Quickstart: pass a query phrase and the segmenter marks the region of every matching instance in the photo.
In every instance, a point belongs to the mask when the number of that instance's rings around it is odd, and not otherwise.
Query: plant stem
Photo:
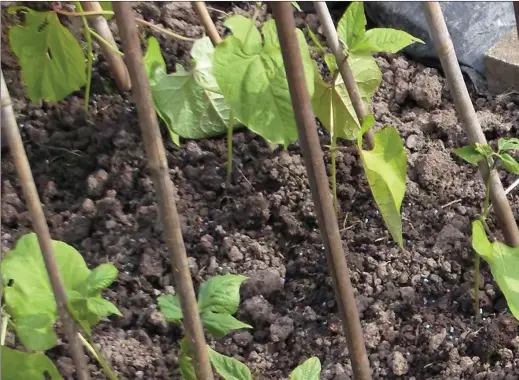
[[[89,11],[85,12],[81,11],[79,12],[75,12],[65,11],[60,9],[58,10],[54,10],[54,12],[60,14],[68,16],[82,17],[86,16],[105,15],[114,15],[114,12],[110,11]],[[77,9],[81,9],[83,8],[79,8]]]
[[[206,342],[199,312],[182,233],[182,227],[175,202],[175,188],[169,173],[166,154],[152,98],[150,85],[145,66],[137,28],[134,22],[134,12],[129,2],[114,2],[115,17],[126,61],[132,84],[133,100],[135,102],[149,168],[155,189],[164,233],[164,239],[167,244],[175,288],[179,297],[186,337],[193,355],[193,363],[198,380],[213,380],[214,376],[206,347]]]
[[[474,301],[475,317],[477,322],[479,322],[481,317],[480,314],[480,299],[479,295],[480,279],[480,263],[481,259],[479,254],[476,251],[475,255],[474,264]]]
[[[197,40],[195,39],[183,36],[163,28],[159,26],[145,20],[136,17],[135,20],[137,23],[148,26],[149,27],[176,39],[193,42]]]
[[[94,357],[102,367],[105,374],[110,380],[119,380],[109,365],[105,360],[101,354],[90,339],[86,339],[78,332],[78,337],[81,342]]]
[[[101,36],[95,32],[92,28],[88,29],[90,30],[91,35],[95,37],[98,41],[109,49],[116,54],[121,55],[119,56],[124,57],[124,53],[123,53],[113,46]]]
[[[89,100],[90,94],[93,64],[93,53],[91,33],[86,16],[81,16],[83,24],[84,34],[87,45],[87,81],[85,89],[85,94],[84,98],[85,106],[84,104],[86,114],[88,115]],[[83,9],[81,4],[78,0],[75,3],[76,8],[80,10],[81,13],[83,13]]]
[[[332,137],[330,154],[331,156],[331,177],[332,185],[333,203],[334,209],[337,214],[338,212],[338,207],[337,190],[336,167],[336,155],[337,151],[336,146],[336,138]]]
[[[221,43],[222,40],[217,30],[215,25],[212,20],[208,11],[208,9],[203,1],[196,1],[192,3],[193,7],[198,16],[198,17],[211,41],[214,46],[216,46]]]
[[[313,200],[319,228],[326,254],[329,273],[331,277],[349,351],[354,376],[355,380],[371,380],[372,378],[361,325],[356,302],[340,234],[336,215],[333,208],[333,203],[319,139],[317,133],[317,127],[310,97],[306,83],[300,48],[297,39],[295,22],[291,2],[273,2],[269,3],[272,9],[276,25],[295,117],[298,129],[301,147]]]
[[[234,118],[232,110],[230,111],[230,115],[229,122],[227,128],[227,177],[226,181],[227,185],[230,185],[231,181],[232,169],[232,165],[233,161],[232,160],[233,132],[234,122]]]
[[[58,312],[63,325],[65,334],[68,340],[70,352],[76,368],[77,375],[79,380],[90,380],[85,352],[78,339],[76,325],[66,308],[68,300],[66,290],[57,263],[54,245],[49,230],[32,173],[27,155],[25,151],[8,90],[1,72],[1,122],[13,159],[33,226],[37,236],[39,245],[56,303]]]

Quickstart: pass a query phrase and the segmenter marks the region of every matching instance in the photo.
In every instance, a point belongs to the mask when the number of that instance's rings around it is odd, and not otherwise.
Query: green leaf
[[[320,52],[324,52],[325,50],[324,46],[320,43],[317,37],[314,33],[310,28],[311,27],[307,26],[307,31],[312,41],[315,45],[316,46],[318,51]]]
[[[1,346],[1,376],[2,380],[41,380],[45,379],[54,380],[63,380],[56,367],[48,357],[40,353],[33,353],[31,354],[12,349],[6,346]]]
[[[319,359],[316,357],[311,357],[304,362],[295,369],[290,375],[290,380],[319,380],[321,371],[321,365]]]
[[[198,301],[199,311],[201,314],[207,312],[233,314],[238,310],[240,294],[239,293],[241,284],[248,278],[246,276],[240,275],[226,274],[212,277],[201,285],[198,296]]]
[[[113,8],[112,3],[111,1],[100,1],[99,3],[101,7],[104,11],[112,11],[113,13]],[[104,15],[104,17],[108,20],[112,19],[114,15]]]
[[[331,132],[331,110],[333,110],[333,123],[336,137],[350,140],[354,140],[357,136],[360,129],[360,125],[357,118],[350,98],[345,85],[340,75],[336,77],[335,85],[329,85],[323,81],[321,77],[316,72],[315,81],[315,91],[312,100],[313,109],[315,114],[326,129]],[[365,108],[369,110],[372,97],[382,80],[380,70],[374,58],[369,55],[357,56],[359,55],[353,55],[348,58],[349,63],[360,92]]]
[[[180,342],[179,365],[180,370],[183,380],[197,380],[197,378],[193,364],[193,360],[191,357],[190,351],[187,339],[185,336]]]
[[[86,281],[86,294],[93,297],[100,294],[100,291],[104,289],[109,287],[118,276],[118,270],[113,264],[109,263],[105,263],[100,265],[91,271]]]
[[[54,347],[57,343],[57,337],[53,329],[53,325],[54,321],[51,315],[47,314],[34,314],[30,315],[25,315],[16,319],[16,335],[24,346],[29,349],[35,351],[44,351]]]
[[[178,322],[182,320],[182,313],[180,303],[178,296],[169,294],[160,296],[157,300],[160,310],[168,321],[173,322]]]
[[[169,130],[182,137],[192,139],[200,139],[223,134],[227,129],[230,122],[230,108],[225,101],[212,74],[212,64],[211,57],[214,50],[210,38],[206,37],[195,42],[191,52],[194,62],[194,70],[190,73],[183,69],[168,75],[163,75],[151,85],[153,99],[156,110],[165,122]],[[146,54],[149,59],[147,63],[148,68],[157,61],[156,47],[152,44],[154,51]]]
[[[268,20],[263,27],[265,43],[263,47],[260,40],[249,41],[245,50],[241,41],[234,35],[226,38],[223,42],[216,47],[213,57],[214,69],[214,75],[225,99],[231,107],[236,117],[251,130],[273,144],[281,144],[285,146],[296,141],[298,136],[283,60],[276,33],[274,20]],[[310,56],[304,35],[300,30],[296,30],[302,56],[309,93],[313,95],[313,62]]]
[[[488,144],[484,144],[476,143],[475,146],[476,151],[488,158],[491,157],[494,153],[493,149]]]
[[[235,359],[221,354],[215,351],[208,346],[210,360],[215,369],[220,376],[222,376],[224,380],[252,380],[252,375],[249,369],[246,365]]]
[[[56,13],[52,12],[39,12],[28,10],[25,16],[25,24],[13,26],[9,29],[9,44],[20,62],[22,78],[26,86],[29,99],[34,103],[39,103],[42,99],[51,102],[59,102],[73,92],[82,88],[87,83],[86,72],[86,60],[80,45],[71,32],[61,24]]]
[[[336,77],[335,76],[338,71],[338,68],[335,55],[331,54],[325,54],[324,57],[325,62],[329,70],[332,77]],[[316,83],[318,80],[319,79],[316,79]],[[315,96],[315,92],[314,90],[314,94]]]
[[[362,149],[360,137],[358,143],[364,169],[366,173],[371,191],[387,226],[393,238],[401,248],[403,247],[402,226],[400,211],[405,192],[407,165],[407,159],[405,150],[401,139],[397,130],[391,127],[387,127],[375,133],[374,140],[375,148],[368,151]],[[364,124],[372,122],[372,120],[366,120]]]
[[[291,4],[292,4],[294,8],[296,8],[297,11],[302,12],[302,10],[298,3],[296,1],[292,1]]]
[[[240,15],[236,15],[229,18],[225,20],[224,25],[230,29],[234,37],[236,37],[241,43],[244,51],[248,54],[253,54],[257,53],[261,50],[261,46],[262,38],[260,32],[252,21],[252,20]]]
[[[340,40],[344,43],[346,48],[349,49],[356,45],[357,41],[363,38],[365,34],[365,28],[367,23],[364,11],[364,7],[362,2],[352,2],[340,20],[337,27],[337,31]]]
[[[515,174],[519,174],[519,163],[510,155],[506,153],[504,153],[499,155],[501,162],[503,168],[510,173]]]
[[[501,242],[490,242],[485,232],[484,227],[480,219],[472,222],[472,247],[489,265],[493,276],[495,280],[505,297],[509,308],[515,318],[519,320],[519,247],[512,248]]]
[[[356,53],[365,52],[373,53],[378,52],[396,53],[415,42],[424,44],[424,41],[409,34],[403,31],[387,28],[374,28],[376,29],[371,29],[366,32],[362,39],[358,40],[351,48],[351,51]]]
[[[498,145],[499,151],[508,151],[513,150],[511,151],[519,150],[519,138],[507,138],[509,139],[500,138],[498,141]]]
[[[155,37],[149,37],[147,41],[147,49],[144,58],[145,67],[147,75],[150,81],[151,86],[155,85],[166,72],[166,64],[161,52],[160,45],[158,41]]]
[[[113,303],[99,296],[100,297],[92,297],[88,298],[87,303],[89,311],[94,314],[100,317],[106,317],[112,315],[122,316],[121,312],[117,308]]]
[[[454,149],[453,152],[458,156],[467,162],[474,165],[477,165],[480,161],[485,159],[485,156],[479,152],[477,150],[474,145],[468,145],[463,147]]]
[[[231,315],[230,314],[222,313],[205,312],[201,314],[202,322],[204,326],[211,334],[217,338],[221,338],[225,336],[230,332],[236,330],[253,327],[240,321]]]

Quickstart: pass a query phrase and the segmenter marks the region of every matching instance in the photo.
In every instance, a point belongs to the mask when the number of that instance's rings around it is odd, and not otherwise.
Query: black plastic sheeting
[[[440,4],[462,71],[468,75],[478,91],[483,91],[486,86],[484,80],[485,70],[484,55],[492,47],[507,33],[516,28],[515,16],[512,2],[464,2],[441,2]],[[365,11],[367,16],[375,25],[403,30],[423,40],[426,44],[412,44],[403,51],[414,59],[434,66],[439,67],[439,59],[429,34],[427,23],[421,2],[365,2]]]

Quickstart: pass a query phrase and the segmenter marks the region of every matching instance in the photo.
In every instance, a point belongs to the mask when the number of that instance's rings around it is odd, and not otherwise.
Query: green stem
[[[82,19],[85,38],[87,45],[87,81],[85,89],[85,111],[88,115],[88,110],[90,93],[92,74],[93,58],[92,60],[93,53],[91,33],[86,16],[81,16]],[[87,13],[89,12],[84,12],[81,4],[78,0],[75,3],[77,9],[79,9],[81,13]]]
[[[176,39],[193,42],[197,40],[192,38],[191,38],[180,35],[168,30],[158,26],[152,23],[145,20],[139,18],[135,18],[136,22],[147,26],[163,33],[172,37]]]
[[[86,16],[105,15],[109,15],[113,16],[115,12],[111,11],[86,11],[88,12],[83,11],[82,7],[77,7],[77,2],[75,2],[76,4],[77,9],[81,9],[80,10],[79,12],[72,12],[61,10],[56,10],[53,12],[60,14],[68,16],[73,16],[82,17]]]
[[[9,316],[5,314],[2,314],[2,321],[0,333],[0,344],[1,346],[5,345],[6,334],[7,332],[7,328],[9,321]]]
[[[115,47],[112,45],[101,36],[95,32],[92,28],[89,28],[90,34],[96,38],[100,43],[107,47],[115,53],[121,56],[124,56],[124,54]]]
[[[230,185],[232,172],[232,153],[233,135],[234,117],[232,111],[231,111],[228,125],[227,130],[227,177],[226,181],[228,185]]]
[[[97,350],[92,342],[86,339],[79,333],[78,332],[78,336],[81,342],[89,351],[92,354],[102,367],[105,374],[110,380],[118,380],[117,376],[116,375],[112,370],[108,364],[104,359],[98,350]]]

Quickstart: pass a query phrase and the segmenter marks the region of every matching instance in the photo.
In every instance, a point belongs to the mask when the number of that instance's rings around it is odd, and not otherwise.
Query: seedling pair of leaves
[[[312,101],[314,112],[324,127],[331,133],[332,179],[333,196],[336,204],[337,200],[336,189],[336,180],[335,153],[337,139],[358,140],[358,147],[372,193],[387,226],[393,238],[399,245],[403,247],[402,226],[400,215],[401,204],[405,193],[407,162],[405,150],[397,130],[391,127],[387,127],[375,133],[375,146],[373,150],[362,150],[362,135],[374,126],[374,119],[371,114],[363,121],[358,121],[344,81],[340,75],[335,56],[327,52],[309,28],[308,30],[310,37],[316,46],[314,50],[322,54],[332,79],[330,84],[324,81],[316,64],[315,67],[315,91]],[[424,42],[403,31],[383,28],[377,28],[366,31],[366,19],[362,2],[353,2],[338,23],[337,32],[347,54],[347,59],[360,93],[365,109],[370,109],[372,97],[382,81],[382,74],[372,54],[378,52],[386,52],[395,53],[415,42]]]
[[[218,374],[225,380],[253,380],[253,376],[250,370],[247,366],[236,359],[218,353],[207,346],[209,353],[210,359]],[[319,380],[321,371],[321,365],[319,359],[316,357],[311,357],[296,368],[290,375],[290,380]]]
[[[485,229],[485,222],[488,212],[489,181],[486,181],[486,196],[482,218],[472,222],[472,246],[477,255],[481,256],[488,264],[495,280],[502,292],[513,315],[519,320],[519,247],[511,247],[501,242],[490,242]],[[469,163],[476,166],[482,161],[486,162],[490,172],[499,166],[510,173],[519,174],[519,164],[512,154],[514,152],[519,152],[519,138],[513,138],[505,139],[501,138],[498,142],[498,148],[496,153],[490,145],[478,144],[470,145],[454,150],[454,153]],[[479,276],[478,270],[474,275]],[[480,290],[475,288],[475,292]]]
[[[13,250],[5,254],[1,262],[2,287],[5,305],[5,310],[12,322],[16,335],[25,348],[36,353],[27,354],[2,347],[2,354],[11,355],[15,362],[26,361],[28,371],[37,371],[40,380],[43,371],[48,371],[49,364],[40,353],[57,345],[57,337],[53,327],[59,316],[53,292],[48,277],[36,234],[30,233],[20,239]],[[71,246],[61,241],[53,241],[57,265],[70,303],[70,310],[79,324],[90,334],[90,329],[104,317],[111,315],[121,315],[119,311],[112,303],[101,296],[101,291],[111,285],[119,273],[113,264],[102,264],[93,270],[89,270],[81,254]],[[2,374],[5,378],[20,379],[18,370],[25,366],[15,367],[2,365]],[[55,371],[50,371],[51,379],[61,379],[53,375]],[[22,377],[27,380],[32,377]]]
[[[240,300],[239,293],[240,286],[248,277],[241,275],[226,274],[228,275],[214,276],[200,286],[198,297],[198,308],[203,326],[216,338],[221,338],[228,334],[229,332],[245,328],[251,328],[253,327],[240,321],[232,316],[237,312]],[[168,321],[181,324],[182,315],[179,298],[175,295],[163,295],[158,298],[158,303],[160,310]],[[185,338],[181,340],[181,348],[179,358],[180,370],[183,377],[188,380],[196,379],[188,344]],[[216,369],[219,364],[218,359],[221,355],[211,355],[211,360]],[[212,359],[216,358],[216,364]]]

